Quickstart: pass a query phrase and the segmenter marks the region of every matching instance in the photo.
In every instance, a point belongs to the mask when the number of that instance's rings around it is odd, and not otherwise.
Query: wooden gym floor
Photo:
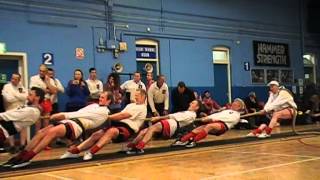
[[[188,149],[180,151],[173,151],[155,154],[145,154],[141,156],[130,156],[114,161],[104,161],[94,162],[82,168],[78,166],[73,168],[57,171],[42,171],[41,173],[5,178],[10,180],[23,179],[38,180],[47,179],[67,180],[76,179],[147,179],[164,179],[168,180],[173,179],[229,179],[275,179],[279,180],[286,179],[301,179],[305,180],[320,179],[320,173],[319,169],[320,163],[320,136],[309,135],[307,136],[292,136],[285,138],[271,139],[263,141],[246,142],[239,144],[228,144],[224,145],[200,148]],[[50,151],[42,152],[39,157],[46,158],[52,157],[57,158],[58,154],[62,154],[66,149],[55,149]],[[243,131],[235,130],[229,132],[229,136],[236,135],[248,133],[248,130]],[[281,127],[282,132],[286,131],[290,131],[289,127]],[[164,143],[161,140],[151,145]],[[217,138],[228,138],[226,135]],[[214,136],[209,138],[213,140]],[[106,147],[105,151],[109,150]]]

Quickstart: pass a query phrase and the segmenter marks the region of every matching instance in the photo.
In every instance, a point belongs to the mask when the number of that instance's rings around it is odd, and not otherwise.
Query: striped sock
[[[75,147],[72,148],[67,151],[73,154],[79,154],[80,152],[79,148]]]
[[[265,130],[267,134],[271,134],[272,130],[272,128],[268,127],[267,126]]]
[[[142,141],[140,141],[135,147],[138,149],[144,149],[145,145],[146,144]]]

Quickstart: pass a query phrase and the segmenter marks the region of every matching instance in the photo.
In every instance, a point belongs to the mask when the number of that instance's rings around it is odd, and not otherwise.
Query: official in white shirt
[[[146,87],[144,83],[141,80],[141,73],[139,72],[135,72],[134,75],[133,80],[129,80],[125,82],[120,86],[121,90],[125,92],[126,96],[127,99],[125,100],[127,101],[126,104],[129,104],[135,102],[135,94],[138,88],[139,89],[144,89],[146,92]]]
[[[93,102],[97,102],[99,98],[100,93],[104,92],[103,91],[103,83],[98,79],[97,78],[97,73],[96,68],[90,68],[89,71],[89,77],[86,81],[88,88],[90,92],[89,101]]]
[[[157,81],[152,84],[151,85],[148,90],[148,102],[152,112],[153,116],[163,116],[168,114],[169,104],[169,90],[167,85],[165,82],[165,76],[163,75],[159,75],[157,79]]]

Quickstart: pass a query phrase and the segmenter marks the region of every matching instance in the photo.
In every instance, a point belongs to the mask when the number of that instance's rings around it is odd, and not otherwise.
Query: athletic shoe
[[[129,150],[125,153],[129,155],[139,154],[143,154],[144,152],[144,150],[143,149],[139,149],[136,148]]]
[[[261,134],[256,137],[263,139],[264,138],[268,138],[272,136],[269,134],[263,133]]]
[[[72,154],[72,153],[68,151],[66,152],[62,155],[61,154],[60,159],[66,159],[77,158],[81,156],[78,154]]]
[[[91,152],[87,151],[84,153],[83,160],[88,161],[86,160],[91,160],[93,158],[93,154]]]
[[[259,135],[260,134],[255,134],[252,132],[251,132],[245,136],[248,137],[258,137]]]
[[[189,141],[191,142],[187,142],[189,143],[185,145],[185,147],[190,148],[195,147],[196,146],[196,142],[192,141]]]
[[[10,167],[14,165],[14,163],[18,161],[19,159],[17,157],[13,157],[6,162],[1,165],[3,167]]]
[[[21,161],[14,162],[12,166],[10,167],[13,168],[19,168],[24,167],[30,164],[32,162],[29,160],[19,160]]]
[[[190,142],[188,141],[183,142],[179,140],[176,141],[172,144],[170,145],[174,147],[175,146],[184,146],[188,144]]]

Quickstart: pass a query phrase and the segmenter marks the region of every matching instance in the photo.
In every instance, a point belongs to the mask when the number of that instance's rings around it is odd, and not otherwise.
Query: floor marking
[[[218,150],[220,151],[216,150],[219,152],[219,151],[222,152],[236,153],[249,154],[265,155],[281,156],[294,157],[309,158],[317,158],[320,156],[315,156],[301,155],[297,155],[283,154],[271,153],[267,153],[251,152],[247,152],[231,151],[226,151]]]
[[[52,174],[48,173],[41,173],[39,174],[47,176],[52,177],[63,180],[75,180],[73,178],[69,178],[65,177]]]
[[[98,174],[104,176],[109,177],[114,177],[126,180],[135,180],[138,178],[132,178],[123,176],[119,176],[111,174],[100,174],[102,173]],[[83,169],[79,170],[81,169],[77,169],[75,170],[83,173],[93,174],[97,174],[99,173],[93,171],[88,169]],[[88,167],[91,168],[93,167]]]
[[[210,180],[212,179],[225,177],[237,175],[253,172],[262,170],[274,168],[279,167],[295,164],[311,161],[320,160],[320,157],[318,158],[309,159],[297,161],[286,163],[280,164],[269,166],[264,167],[260,168],[250,169],[251,170],[240,171],[232,173],[222,175],[214,176],[210,176],[205,178],[201,178],[201,180]]]

